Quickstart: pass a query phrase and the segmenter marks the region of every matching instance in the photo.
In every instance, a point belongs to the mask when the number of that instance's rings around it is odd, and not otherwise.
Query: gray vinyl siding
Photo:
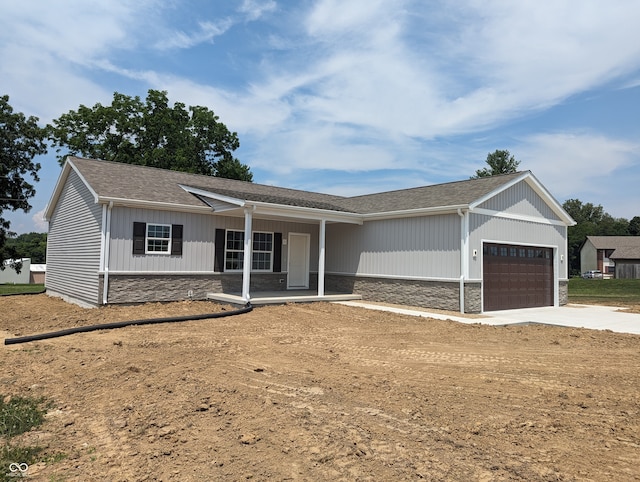
[[[566,252],[566,227],[519,220],[500,218],[470,213],[469,226],[469,249],[472,254],[475,248],[479,255],[474,259],[470,254],[469,267],[469,273],[470,279],[480,279],[482,275],[482,245],[483,241],[544,246],[558,248],[556,255],[564,257],[565,262],[560,265],[559,278],[566,278],[566,266],[568,258]]]
[[[112,209],[109,271],[168,272],[213,272],[214,256],[213,233],[213,216],[198,214],[118,207]],[[134,222],[141,222],[155,224],[183,224],[183,252],[181,256],[177,256],[166,254],[153,254],[133,255],[132,239]]]
[[[480,205],[479,207],[511,214],[517,214],[529,216],[540,217],[553,220],[559,220],[559,218],[545,201],[525,182],[520,182],[515,185],[493,197]]]
[[[405,277],[423,279],[457,279],[460,274],[460,219],[458,215],[438,215],[433,216],[406,218],[365,222],[362,226],[338,224],[327,225],[326,272],[371,276]]]
[[[586,271],[598,269],[597,262],[597,250],[591,241],[587,239],[580,252],[580,257],[581,261],[580,268],[582,274]],[[617,265],[619,261],[616,261],[616,265]]]
[[[109,272],[176,273],[212,273],[214,269],[215,245],[215,229],[227,229],[244,230],[244,218],[224,216],[117,207],[112,210]],[[166,254],[155,254],[133,255],[132,238],[134,222],[165,224],[181,224],[183,228],[183,251],[181,256],[174,256]],[[318,226],[304,223],[294,223],[254,219],[252,223],[252,231],[281,232],[285,241],[289,232],[311,233],[311,270],[317,270],[318,236]],[[286,246],[282,246],[282,270],[285,271],[287,265]]]
[[[47,261],[46,286],[48,291],[94,305],[99,302],[99,279],[98,275],[100,259],[102,207],[96,203],[92,194],[73,170],[69,175],[49,223],[49,230],[47,244]]]

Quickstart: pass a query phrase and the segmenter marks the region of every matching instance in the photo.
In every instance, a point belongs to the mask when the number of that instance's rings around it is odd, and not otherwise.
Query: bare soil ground
[[[320,303],[255,308],[251,313],[224,318],[133,327],[79,334],[0,348],[0,395],[46,396],[54,403],[43,426],[24,435],[20,443],[44,445],[43,462],[29,468],[32,480],[80,481],[325,480],[366,481],[401,480],[506,481],[640,480],[640,336],[545,326],[490,327],[411,317],[332,304]],[[201,301],[86,310],[43,295],[0,298],[0,335],[8,338],[82,325],[233,309]]]

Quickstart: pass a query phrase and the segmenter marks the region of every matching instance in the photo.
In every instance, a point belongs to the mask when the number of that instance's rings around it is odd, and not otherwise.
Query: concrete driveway
[[[640,334],[640,314],[626,313],[615,307],[605,306],[572,304],[560,307],[546,307],[486,312],[479,318],[471,318],[440,313],[370,304],[362,301],[348,301],[341,303],[349,305],[410,315],[442,319],[448,319],[464,323],[477,323],[502,326],[506,325],[532,323],[601,330],[609,330],[622,333]]]
[[[489,312],[484,314],[490,317],[490,323],[500,325],[518,323],[536,323],[602,330],[610,330],[614,332],[640,334],[640,314],[630,313],[619,311],[621,308],[606,306],[569,304],[561,307],[547,307]]]

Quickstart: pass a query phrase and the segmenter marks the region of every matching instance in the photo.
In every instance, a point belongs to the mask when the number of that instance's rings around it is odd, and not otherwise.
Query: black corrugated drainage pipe
[[[163,323],[178,322],[225,317],[247,313],[253,310],[252,304],[248,303],[242,308],[231,311],[227,311],[205,314],[149,319],[134,320],[94,325],[84,326],[71,328],[59,331],[8,339],[3,340],[5,345],[16,344],[47,339],[78,333],[119,328],[135,325],[143,325]]]

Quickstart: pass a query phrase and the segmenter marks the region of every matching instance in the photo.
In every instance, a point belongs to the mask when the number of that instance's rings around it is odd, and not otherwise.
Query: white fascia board
[[[548,191],[535,177],[530,171],[526,171],[519,176],[501,186],[493,191],[469,204],[469,209],[475,213],[475,208],[500,193],[503,192],[522,181],[525,181],[549,206],[552,210],[562,221],[562,225],[574,226],[576,223]]]
[[[535,192],[543,198],[560,219],[564,220],[566,225],[572,226],[577,224],[575,220],[566,212],[562,206],[551,194],[537,179],[531,172],[525,181],[533,188]]]
[[[461,204],[459,205],[444,206],[428,208],[419,208],[407,210],[403,210],[377,213],[372,213],[361,215],[365,221],[383,220],[385,219],[424,216],[442,214],[453,214],[457,213],[459,209],[465,210],[470,207],[466,204]]]
[[[201,213],[211,213],[212,209],[207,206],[196,206],[165,202],[161,202],[109,197],[99,197],[97,202],[107,204],[112,201],[115,206],[120,206],[145,209],[186,212]]]
[[[293,206],[259,202],[253,202],[247,201],[247,205],[255,206],[254,215],[276,216],[280,216],[310,220],[323,220],[330,222],[357,224],[363,224],[362,215],[354,213],[343,213],[339,211],[335,211],[297,206]]]
[[[98,195],[82,175],[72,161],[72,156],[68,156],[57,181],[50,199],[45,209],[44,215],[43,217],[45,221],[49,221],[51,217],[71,170],[73,169],[90,192],[94,198],[94,202],[98,203],[99,201]]]
[[[221,195],[208,191],[184,185],[179,184],[180,187],[187,192],[200,196],[210,198],[222,202],[234,205],[239,207],[243,207],[246,203],[244,200],[227,196]]]

